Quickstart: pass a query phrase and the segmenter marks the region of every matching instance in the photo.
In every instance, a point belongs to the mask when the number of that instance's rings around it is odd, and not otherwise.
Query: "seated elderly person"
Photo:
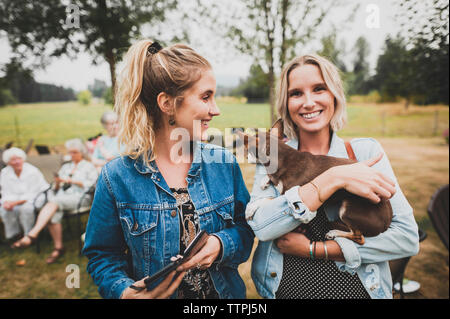
[[[65,143],[66,148],[71,158],[70,162],[63,165],[55,178],[55,183],[54,194],[49,194],[49,200],[41,210],[38,216],[35,226],[21,239],[15,242],[12,246],[14,248],[20,248],[29,246],[34,242],[39,234],[47,224],[51,236],[54,242],[54,249],[51,255],[47,259],[47,263],[54,263],[64,252],[64,248],[62,238],[62,227],[61,222],[64,210],[72,210],[76,209],[79,202],[82,199],[83,193],[96,183],[98,175],[97,171],[92,163],[84,159],[86,152],[86,148],[80,139],[72,139]],[[92,198],[85,197],[83,205],[89,204]]]
[[[18,148],[13,147],[5,151],[2,155],[2,160],[8,165],[1,170],[0,177],[1,199],[0,216],[4,224],[5,237],[9,241],[21,234],[21,228],[25,236],[30,231],[34,224],[35,218],[33,202],[38,193],[47,189],[49,186],[40,170],[32,165],[25,162],[26,158],[25,152]]]
[[[92,162],[100,173],[101,167],[107,163],[107,162],[120,155],[120,149],[118,141],[118,117],[116,113],[112,111],[108,111],[103,114],[101,118],[101,122],[108,135],[106,135],[99,137],[92,156]]]

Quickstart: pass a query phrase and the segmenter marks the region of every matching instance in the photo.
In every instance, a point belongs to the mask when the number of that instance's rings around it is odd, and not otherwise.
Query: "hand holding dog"
[[[375,203],[380,202],[381,198],[389,199],[396,193],[395,182],[388,177],[377,170],[371,167],[375,164],[380,161],[384,154],[380,153],[375,157],[365,161],[352,164],[332,167],[329,171],[335,182],[339,187],[344,189],[351,193],[368,199]]]

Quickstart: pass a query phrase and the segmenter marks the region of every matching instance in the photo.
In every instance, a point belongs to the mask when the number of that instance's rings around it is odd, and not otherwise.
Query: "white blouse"
[[[89,189],[93,185],[97,182],[98,174],[96,167],[89,161],[82,159],[76,166],[74,162],[65,163],[61,168],[58,173],[59,177],[63,179],[71,178],[74,181],[83,183],[83,188],[75,184],[74,184],[63,193],[68,194],[81,194]],[[60,187],[60,191],[62,190]],[[62,185],[59,186],[62,187]]]
[[[9,201],[25,200],[30,203],[32,203],[39,192],[43,191],[49,187],[49,185],[40,170],[31,164],[25,162],[23,165],[22,171],[19,178],[15,173],[13,168],[9,165],[2,169],[0,173],[1,200],[2,202]]]

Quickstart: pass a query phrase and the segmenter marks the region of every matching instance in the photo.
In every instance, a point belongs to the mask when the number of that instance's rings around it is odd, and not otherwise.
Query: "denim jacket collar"
[[[336,132],[333,131],[331,139],[331,142],[329,150],[327,154],[329,156],[339,157],[344,158],[348,158],[347,152],[345,146],[344,140],[337,136]],[[296,139],[290,139],[286,144],[294,148],[294,149],[298,149],[298,140]]]

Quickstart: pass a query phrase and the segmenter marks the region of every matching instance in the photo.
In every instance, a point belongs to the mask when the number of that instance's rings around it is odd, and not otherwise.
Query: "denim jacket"
[[[123,291],[136,281],[153,274],[171,262],[170,258],[180,253],[180,222],[176,200],[153,160],[148,167],[144,165],[141,159],[134,160],[129,157],[119,157],[106,164],[103,168],[98,182],[86,232],[86,240],[83,252],[89,259],[87,268],[99,290],[100,295],[105,298],[120,298]],[[246,298],[246,288],[238,272],[238,266],[249,258],[255,236],[245,220],[245,209],[250,197],[243,180],[240,169],[234,156],[227,150],[210,144],[194,143],[194,157],[186,179],[188,191],[199,218],[200,228],[219,237],[222,247],[222,253],[208,270],[220,298]]]
[[[418,228],[414,218],[412,209],[402,192],[395,177],[387,156],[384,154],[383,158],[372,167],[382,172],[396,183],[396,193],[390,200],[393,210],[393,220],[387,231],[375,237],[367,237],[364,246],[344,238],[339,237],[334,240],[339,244],[346,262],[335,262],[339,270],[358,275],[371,298],[392,298],[392,281],[388,261],[418,254],[419,249]],[[280,195],[273,185],[262,191],[261,186],[267,173],[264,166],[257,164],[251,198],[246,210],[247,221],[254,231],[259,243],[254,255],[252,265],[252,275],[256,288],[261,296],[267,298],[274,298],[282,277],[283,263],[283,255],[275,244],[274,240],[298,227],[302,223],[307,223],[316,216],[316,212],[312,212],[302,203],[298,193],[298,185]],[[358,161],[364,161],[384,151],[379,143],[371,138],[358,138],[352,140],[351,144]],[[336,157],[348,158],[344,141],[333,132],[332,139],[328,155]],[[328,219],[332,221],[337,219],[339,207],[325,203],[324,209]],[[286,143],[297,150],[298,140],[291,140]]]

